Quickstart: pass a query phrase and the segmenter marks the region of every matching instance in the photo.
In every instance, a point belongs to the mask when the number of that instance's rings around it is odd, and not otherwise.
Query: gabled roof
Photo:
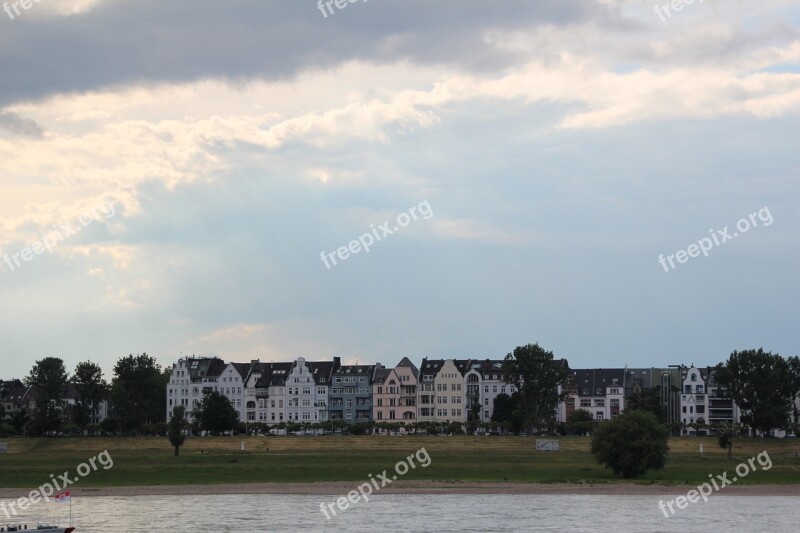
[[[389,376],[394,370],[390,368],[386,368],[382,366],[378,366],[375,370],[373,381],[373,384],[381,385],[387,380]]]
[[[413,374],[417,378],[419,377],[420,371],[413,363],[408,357],[403,357],[399,363],[398,363],[397,367],[404,367],[412,369]]]

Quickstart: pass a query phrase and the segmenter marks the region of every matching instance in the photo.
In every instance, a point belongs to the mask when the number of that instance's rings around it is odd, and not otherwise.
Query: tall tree
[[[85,429],[96,415],[100,403],[104,398],[109,389],[108,385],[104,379],[102,370],[99,365],[89,361],[78,363],[73,375],[72,381],[75,386],[77,397],[75,422],[81,429]]]
[[[169,422],[168,433],[168,437],[171,444],[174,448],[174,455],[176,458],[179,454],[179,450],[186,440],[185,430],[187,426],[187,423],[185,415],[185,408],[182,406],[178,406],[173,409],[172,417]]]
[[[756,350],[734,351],[726,363],[718,365],[716,369],[716,381],[724,387],[742,411],[741,420],[755,431],[769,433],[774,429],[788,427],[789,415],[793,405],[795,396],[793,384],[792,368],[789,362],[778,354],[773,354],[760,348]]]
[[[61,402],[69,377],[62,359],[55,357],[48,357],[41,360],[36,361],[26,380],[28,385],[34,387],[37,398],[37,411],[35,415],[35,425],[38,432],[43,433],[59,429],[61,417]]]
[[[217,391],[214,391],[205,393],[203,398],[193,412],[193,416],[200,424],[201,429],[208,431],[216,435],[229,430],[233,430],[237,427],[239,415],[227,397]],[[303,429],[301,424],[297,423],[294,430],[289,431],[298,431]]]
[[[137,433],[143,424],[165,422],[166,409],[165,405],[166,387],[162,370],[154,358],[145,353],[136,356],[132,355],[119,359],[114,368],[114,376],[111,388],[111,394],[123,432]]]
[[[554,423],[556,409],[559,403],[566,396],[565,392],[559,395],[558,388],[565,378],[565,374],[563,370],[555,365],[553,352],[545,350],[537,344],[530,344],[517,348],[506,356],[503,374],[504,381],[514,385],[520,393],[520,408],[522,412],[524,422],[532,433],[534,426],[550,425]]]

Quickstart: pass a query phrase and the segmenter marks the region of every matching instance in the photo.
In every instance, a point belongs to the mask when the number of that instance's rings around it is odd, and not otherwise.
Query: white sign
[[[545,440],[541,439],[536,439],[536,447],[537,451],[560,451],[560,441],[552,439]]]

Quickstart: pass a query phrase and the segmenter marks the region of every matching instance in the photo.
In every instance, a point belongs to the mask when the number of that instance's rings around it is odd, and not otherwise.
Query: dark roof
[[[420,369],[420,375],[428,375],[435,376],[439,371],[444,364],[444,360],[440,359],[435,359],[429,360],[424,357]]]
[[[578,392],[579,396],[606,396],[606,386],[617,384],[621,387],[624,387],[625,369],[577,369],[570,372],[574,377],[574,382]]]
[[[271,386],[280,386],[284,385],[287,377],[291,371],[293,363],[278,362],[280,363],[271,362],[273,363],[260,363],[258,368],[261,372],[262,375],[256,383],[256,388],[267,388]]]
[[[6,402],[20,402],[27,401],[31,399],[36,399],[36,392],[34,388],[24,384],[20,379],[15,379],[13,380],[0,382],[0,400]]]
[[[391,373],[392,373],[393,369],[384,367],[380,365],[376,367],[373,380],[373,384],[379,384],[377,385],[383,384]]]
[[[376,365],[341,365],[338,369],[334,370],[333,375],[371,375],[374,371]]]
[[[241,375],[242,381],[245,381],[251,369],[252,363],[231,363],[234,367],[236,371]]]
[[[486,359],[484,360],[476,360],[471,362],[470,368],[481,374],[482,378],[487,379],[491,375],[502,375],[505,360],[496,360]]]
[[[397,367],[407,367],[412,369],[414,376],[418,378],[420,371],[413,363],[408,357],[403,357],[403,359],[398,363]]]
[[[312,374],[313,378],[315,384],[322,385],[329,384],[334,370],[336,366],[334,361],[310,362],[306,360],[306,364],[309,368]]]
[[[224,361],[216,357],[210,358],[187,358],[186,361],[190,377],[192,381],[219,377],[227,366]]]

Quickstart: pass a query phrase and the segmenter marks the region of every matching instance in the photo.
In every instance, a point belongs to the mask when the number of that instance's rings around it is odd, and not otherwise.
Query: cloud
[[[43,135],[43,129],[37,122],[29,118],[23,117],[14,112],[6,111],[0,111],[0,136],[15,137],[41,138]]]

